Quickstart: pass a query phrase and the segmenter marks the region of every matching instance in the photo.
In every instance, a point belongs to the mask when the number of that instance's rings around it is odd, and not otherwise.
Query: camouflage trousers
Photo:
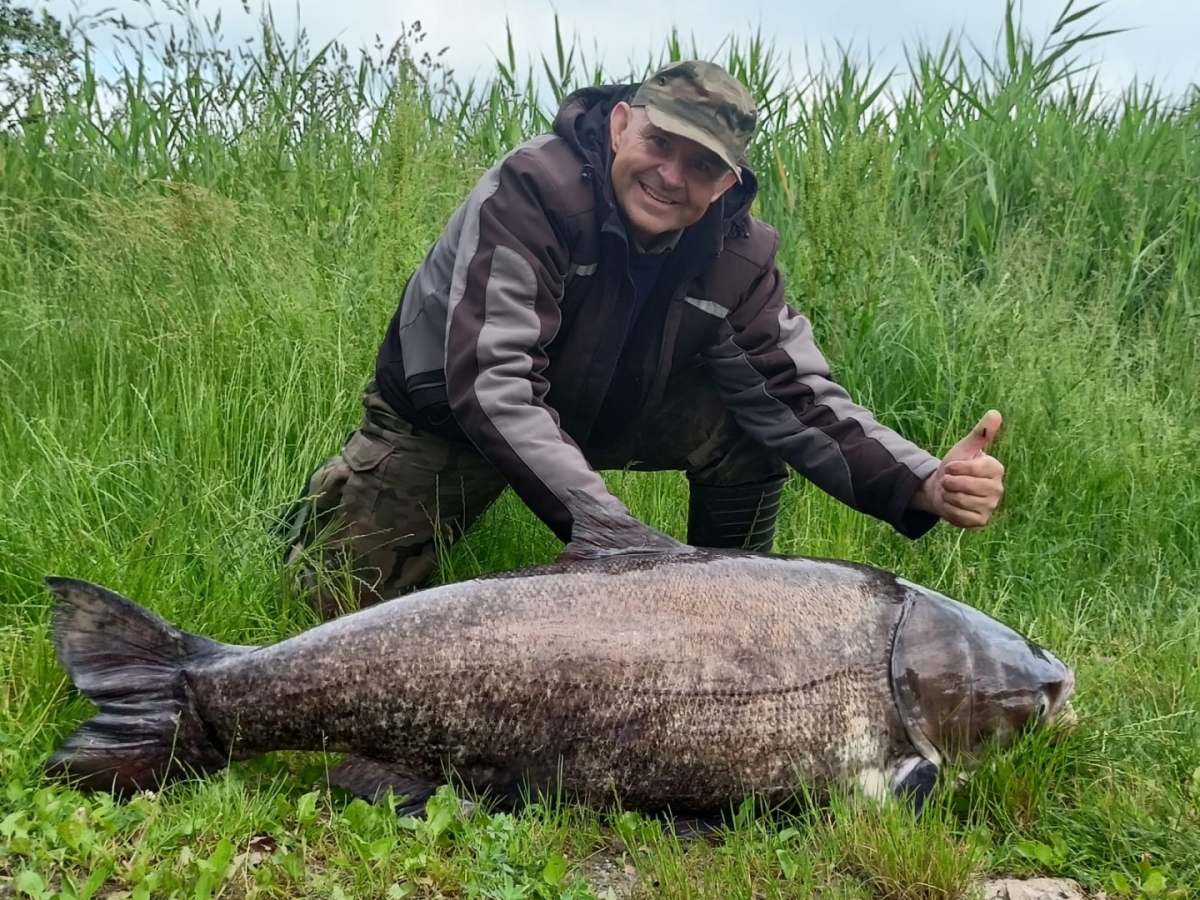
[[[400,417],[381,396],[373,379],[364,387],[362,424],[346,440],[340,454],[325,461],[310,477],[306,492],[291,513],[285,563],[297,572],[299,590],[308,594],[324,620],[349,610],[346,606],[367,606],[426,585],[433,572],[439,547],[449,547],[497,498],[508,484],[504,476],[471,445],[424,432]],[[671,381],[656,416],[613,445],[598,451],[582,448],[595,470],[685,471],[695,495],[696,486],[733,486],[786,478],[787,467],[777,455],[746,435],[723,404],[703,368],[697,365]],[[774,510],[769,523],[773,535]]]

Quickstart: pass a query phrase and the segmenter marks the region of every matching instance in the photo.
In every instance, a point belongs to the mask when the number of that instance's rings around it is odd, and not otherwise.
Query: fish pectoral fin
[[[720,831],[728,824],[725,818],[719,813],[673,816],[667,822],[674,835],[681,840],[704,838],[714,835]]]
[[[911,756],[900,760],[893,769],[892,782],[892,790],[897,799],[911,804],[914,814],[919,817],[926,802],[936,788],[939,772],[938,765],[923,757]]]
[[[328,780],[330,785],[342,788],[372,803],[378,802],[390,789],[397,798],[406,797],[405,802],[396,809],[402,815],[414,815],[423,812],[425,803],[435,793],[437,786],[392,763],[358,756],[347,756],[329,772]]]
[[[576,488],[568,488],[571,499],[567,505],[573,520],[571,538],[564,551],[559,557],[559,561],[601,558],[620,554],[673,553],[691,552],[694,548],[642,522],[627,512],[607,507],[594,497]]]

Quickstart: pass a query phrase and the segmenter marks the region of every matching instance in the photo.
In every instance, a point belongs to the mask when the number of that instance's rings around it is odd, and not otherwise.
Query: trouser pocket
[[[341,486],[338,506],[340,514],[352,520],[372,516],[377,510],[382,489],[383,463],[395,450],[394,446],[382,438],[358,430],[352,434],[345,444],[341,455],[346,468],[345,479]]]

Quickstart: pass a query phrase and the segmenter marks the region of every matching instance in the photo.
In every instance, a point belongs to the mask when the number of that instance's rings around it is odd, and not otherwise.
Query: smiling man
[[[714,63],[687,61],[670,64],[639,85],[588,87],[565,98],[550,132],[515,148],[480,180],[408,281],[378,353],[375,376],[365,387],[363,423],[313,475],[292,515],[288,552],[325,617],[340,611],[332,571],[349,567],[355,604],[368,605],[423,585],[434,568],[436,543],[454,541],[508,485],[565,543],[572,533],[567,491],[581,489],[614,509],[625,510],[597,472],[604,469],[683,470],[690,485],[688,541],[696,545],[771,550],[781,491],[790,467],[832,496],[915,540],[943,519],[961,528],[986,525],[1001,496],[1003,466],[983,451],[1000,424],[994,411],[941,460],[880,424],[833,381],[806,319],[787,304],[776,260],[778,232],[749,214],[758,184],[743,155],[755,128],[756,109],[746,88]]]

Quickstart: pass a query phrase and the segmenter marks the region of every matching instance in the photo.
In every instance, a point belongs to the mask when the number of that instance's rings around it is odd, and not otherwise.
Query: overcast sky
[[[960,34],[990,52],[1003,24],[1004,0],[693,0],[427,0],[280,0],[272,4],[276,20],[286,35],[300,23],[316,44],[337,37],[353,49],[373,42],[377,34],[389,43],[407,26],[418,20],[428,35],[424,48],[450,47],[445,57],[460,76],[491,73],[493,56],[505,57],[505,18],[512,24],[518,60],[523,66],[540,54],[554,55],[553,16],[556,10],[567,39],[577,35],[590,61],[598,52],[608,70],[625,72],[635,59],[638,70],[652,53],[656,59],[673,24],[685,37],[693,34],[702,54],[713,54],[730,35],[743,40],[759,29],[774,42],[776,50],[799,73],[807,68],[806,57],[835,52],[838,42],[864,57],[869,52],[881,71],[903,63],[903,48],[921,40],[938,45],[948,34]],[[1135,77],[1177,94],[1200,80],[1200,0],[1110,0],[1083,23],[1130,30],[1086,45],[1085,56],[1096,63],[1105,87],[1122,87]],[[206,18],[221,10],[226,33],[247,35],[263,0],[250,0],[252,17],[242,11],[242,0],[190,0]],[[1065,5],[1059,0],[1025,0],[1021,20],[1039,46]],[[142,21],[144,3],[133,0],[109,0],[84,4],[84,10],[108,6]],[[31,0],[58,15],[68,17],[77,0]],[[1091,4],[1077,1],[1077,10]]]

